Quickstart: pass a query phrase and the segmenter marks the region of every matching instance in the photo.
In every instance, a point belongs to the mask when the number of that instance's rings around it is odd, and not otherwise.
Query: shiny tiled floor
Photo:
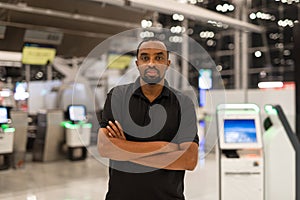
[[[38,162],[27,162],[24,168],[4,170],[0,171],[0,200],[103,200],[107,189],[107,168],[93,156],[89,156],[86,160],[73,162],[66,160],[61,161],[44,163]],[[216,175],[215,156],[213,154],[207,156],[205,160],[200,161],[197,167],[194,171],[186,173],[185,186],[185,194],[187,200],[216,200]],[[90,152],[96,151],[92,147]]]

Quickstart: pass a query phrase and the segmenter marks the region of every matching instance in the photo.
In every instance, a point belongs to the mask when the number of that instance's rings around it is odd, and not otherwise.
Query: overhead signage
[[[25,33],[24,38],[24,42],[36,43],[41,44],[45,44],[60,45],[62,41],[63,35],[63,33],[55,32],[42,31],[34,30],[26,30]]]
[[[130,63],[131,62],[133,57],[130,55],[124,55],[114,54],[110,54],[108,57],[108,68],[111,69],[124,69],[128,67],[129,67]]]
[[[56,53],[56,49],[52,48],[37,47],[31,46],[24,46],[23,49],[22,58],[22,62],[23,64],[38,65],[45,65],[48,63],[52,63],[55,57]]]

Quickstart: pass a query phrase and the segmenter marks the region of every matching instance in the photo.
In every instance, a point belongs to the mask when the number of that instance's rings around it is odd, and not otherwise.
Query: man
[[[116,87],[108,94],[100,124],[101,127],[98,134],[98,149],[101,156],[106,157],[110,159],[109,177],[109,188],[105,200],[184,200],[184,178],[185,170],[193,170],[197,164],[198,156],[198,144],[199,140],[197,134],[196,118],[193,103],[189,98],[174,89],[170,88],[166,80],[164,79],[166,71],[170,65],[169,57],[167,48],[164,43],[156,39],[152,38],[141,42],[137,49],[137,58],[136,63],[140,76],[135,83]]]

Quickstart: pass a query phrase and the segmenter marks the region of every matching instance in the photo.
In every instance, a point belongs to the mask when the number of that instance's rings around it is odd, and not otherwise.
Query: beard
[[[149,76],[147,76],[147,70],[150,70],[150,69],[147,69],[146,69],[144,74],[141,77],[144,82],[150,85],[154,85],[160,82],[164,77],[162,76],[161,75],[159,71],[160,70],[154,69],[156,68],[151,68],[151,69],[152,70],[156,70],[158,75],[158,76],[153,77]]]

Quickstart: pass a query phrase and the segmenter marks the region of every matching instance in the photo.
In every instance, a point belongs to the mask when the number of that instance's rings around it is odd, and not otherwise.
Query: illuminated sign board
[[[108,57],[108,68],[111,69],[124,69],[129,66],[132,60],[132,56],[130,55],[124,55],[114,54],[110,54]]]
[[[53,62],[54,59],[56,54],[56,49],[52,48],[41,47],[29,46],[25,46],[23,47],[22,58],[22,62],[23,64],[38,65],[46,65],[49,61],[49,63]]]

